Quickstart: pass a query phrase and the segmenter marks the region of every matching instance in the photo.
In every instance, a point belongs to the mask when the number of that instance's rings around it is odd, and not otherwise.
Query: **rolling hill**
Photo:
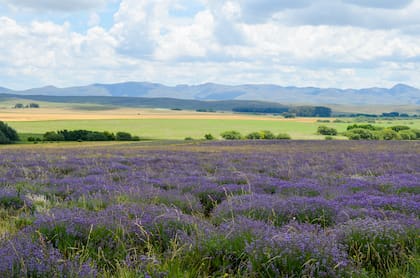
[[[329,105],[361,105],[365,106],[374,105],[420,105],[420,90],[416,88],[403,84],[398,84],[391,88],[342,89],[330,88],[302,87],[284,87],[276,85],[223,85],[212,83],[208,83],[197,85],[188,85],[166,86],[158,83],[138,82],[124,82],[126,83],[106,84],[94,84],[86,86],[59,88],[52,86],[31,89],[20,91],[16,91],[0,87],[0,93],[6,94],[23,95],[68,96],[100,96],[123,97],[160,98],[221,101],[224,100],[254,100],[274,102],[288,104]]]

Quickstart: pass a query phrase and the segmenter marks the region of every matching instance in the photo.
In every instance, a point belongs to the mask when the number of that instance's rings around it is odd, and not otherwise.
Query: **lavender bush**
[[[7,277],[228,277],[416,277],[420,272],[420,147],[419,142],[261,141],[244,140],[174,145],[137,143],[105,147],[60,147],[45,148],[40,145],[25,149],[25,154],[14,149],[2,148],[0,154],[0,277]]]

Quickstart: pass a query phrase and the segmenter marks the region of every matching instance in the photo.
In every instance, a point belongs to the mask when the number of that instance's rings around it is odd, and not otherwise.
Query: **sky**
[[[211,82],[225,84],[260,84],[264,83],[304,87],[308,86],[346,88],[391,87],[400,82],[420,88],[420,0],[223,0],[74,0],[68,1],[46,0],[0,0],[0,87],[23,89],[52,85],[60,87],[85,85],[95,83],[112,83],[130,81],[144,81],[162,83],[167,85],[196,84]]]

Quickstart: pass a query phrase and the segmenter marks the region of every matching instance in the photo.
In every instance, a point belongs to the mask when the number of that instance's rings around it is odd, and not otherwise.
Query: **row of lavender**
[[[416,276],[420,270],[420,144],[413,142],[252,142],[242,141],[160,146],[129,145],[106,148],[35,148],[22,151],[2,149],[0,153],[0,222],[7,230],[0,230],[0,276],[11,277],[148,277],[175,276],[200,277],[204,276],[295,277],[303,276],[316,277]]]

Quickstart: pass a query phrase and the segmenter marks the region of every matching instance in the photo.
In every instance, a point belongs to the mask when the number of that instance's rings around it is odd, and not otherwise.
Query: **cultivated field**
[[[0,153],[0,277],[56,277],[57,272],[68,277],[353,277],[416,277],[420,270],[420,144],[416,142],[376,142],[322,141],[244,142],[224,142],[161,144],[144,142],[114,145],[100,144],[85,147],[57,144],[24,146],[24,155],[21,148],[2,147]]]
[[[262,130],[269,130],[275,133],[288,133],[294,139],[321,139],[325,137],[316,134],[318,125],[326,125],[336,128],[339,132],[345,130],[352,120],[344,119],[347,123],[319,123],[317,118],[305,118],[285,119],[279,116],[259,115],[251,115],[228,113],[204,113],[192,111],[177,111],[162,109],[144,109],[116,108],[112,109],[105,107],[84,105],[70,108],[58,107],[52,107],[36,109],[0,109],[0,119],[6,122],[20,133],[35,134],[42,134],[47,131],[85,129],[90,130],[115,132],[120,131],[129,132],[142,138],[159,139],[174,139],[178,140],[190,137],[198,139],[203,138],[204,134],[211,133],[217,138],[221,132],[228,130],[236,130],[244,134]],[[409,119],[397,121],[378,121],[377,126],[388,126],[396,124],[403,124],[415,128],[420,128],[420,120]]]

